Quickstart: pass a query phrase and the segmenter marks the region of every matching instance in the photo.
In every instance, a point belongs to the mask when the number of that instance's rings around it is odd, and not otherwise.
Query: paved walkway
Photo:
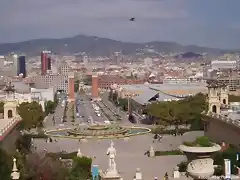
[[[164,136],[162,142],[157,142],[153,143],[153,135],[151,134],[131,137],[129,141],[119,140],[114,140],[115,147],[117,151],[117,155],[116,160],[117,168],[119,172],[125,180],[132,180],[136,170],[136,168],[140,168],[143,174],[144,179],[153,180],[156,175],[159,179],[163,179],[162,178],[167,171],[170,177],[175,166],[179,163],[184,160],[185,160],[185,156],[165,156],[150,158],[144,155],[151,145],[153,145],[154,149],[164,151],[168,150],[175,149],[184,141],[194,140],[198,136],[204,135],[202,132],[192,132],[179,137],[176,137],[168,135]],[[38,151],[42,151],[45,149],[50,152],[55,152],[64,151],[71,152],[76,151],[79,147],[84,155],[93,157],[93,164],[97,164],[103,170],[107,169],[108,165],[108,158],[106,154],[107,149],[110,144],[110,140],[90,140],[86,143],[81,143],[77,140],[69,139],[60,139],[58,142],[48,143],[41,139],[35,139],[34,143]],[[181,179],[186,179],[186,177],[182,177]]]

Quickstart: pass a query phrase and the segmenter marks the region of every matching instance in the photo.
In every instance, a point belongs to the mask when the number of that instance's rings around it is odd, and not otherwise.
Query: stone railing
[[[211,112],[207,113],[203,112],[202,114],[208,116],[222,121],[235,126],[240,128],[240,121],[238,120],[234,120],[226,116],[218,114]]]
[[[10,120],[8,120],[8,122],[6,124],[5,123],[3,127],[0,127],[0,138],[3,134],[4,136],[5,131],[6,132],[14,126],[12,125],[14,125],[21,120],[18,116],[16,117],[15,117]]]

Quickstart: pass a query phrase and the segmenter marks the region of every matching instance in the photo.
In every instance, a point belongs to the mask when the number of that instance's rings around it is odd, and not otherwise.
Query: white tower
[[[228,102],[229,92],[229,87],[224,85],[223,84],[220,88],[220,100],[221,104],[225,104],[228,105],[228,104],[229,100]]]
[[[12,83],[8,83],[5,87],[4,90],[6,93],[6,100],[4,106],[4,118],[5,120],[10,119],[11,119],[17,115],[17,103],[14,98],[14,96],[15,90],[13,85],[10,84]]]
[[[208,99],[209,107],[208,112],[210,112],[220,114],[220,108],[221,104],[220,97],[220,88],[216,81],[210,81],[212,82],[208,82]]]

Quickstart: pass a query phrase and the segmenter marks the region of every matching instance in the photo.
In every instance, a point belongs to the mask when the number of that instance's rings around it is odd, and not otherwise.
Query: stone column
[[[142,174],[139,167],[138,169],[137,167],[136,171],[135,180],[142,180]]]
[[[151,146],[149,152],[149,157],[155,157],[155,152],[153,148],[153,146]]]
[[[18,171],[16,163],[16,159],[14,157],[13,162],[13,167],[12,171],[11,176],[13,180],[18,180],[20,177],[20,173]]]

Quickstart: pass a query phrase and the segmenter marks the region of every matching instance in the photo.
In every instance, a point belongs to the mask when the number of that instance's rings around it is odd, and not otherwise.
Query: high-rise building
[[[21,56],[18,56],[17,69],[17,73],[18,77],[20,75],[22,75],[24,79],[26,76],[26,57],[24,55],[20,55]]]
[[[11,53],[11,57],[13,62],[13,71],[15,76],[19,74],[17,74],[18,72],[18,55],[13,53],[12,55]]]
[[[88,56],[84,56],[83,59],[84,68],[85,67],[89,66],[88,65]]]
[[[51,63],[48,62],[48,60],[50,56],[51,51],[42,51],[41,54],[41,73],[42,75],[46,75],[47,74],[47,70],[50,70],[48,69],[49,65],[49,63],[51,67]]]

